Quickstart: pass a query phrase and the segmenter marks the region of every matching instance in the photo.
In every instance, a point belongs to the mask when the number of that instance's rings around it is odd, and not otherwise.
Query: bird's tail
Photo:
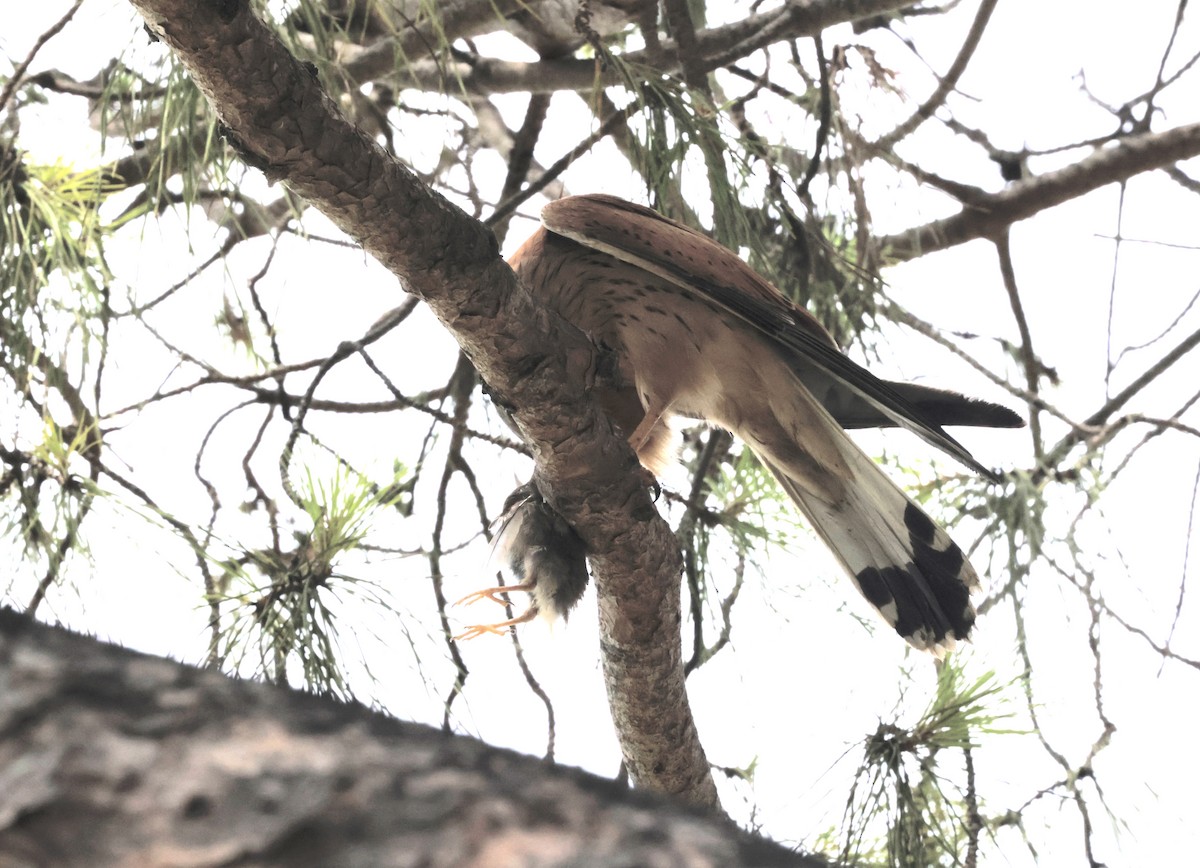
[[[979,579],[959,546],[864,453],[826,413],[818,413],[849,477],[834,496],[802,480],[813,478],[811,467],[800,466],[789,472],[788,464],[764,449],[760,455],[786,491],[847,570],[859,590],[893,628],[913,646],[940,656],[953,648],[956,640],[967,638],[976,617],[970,596],[979,586]]]

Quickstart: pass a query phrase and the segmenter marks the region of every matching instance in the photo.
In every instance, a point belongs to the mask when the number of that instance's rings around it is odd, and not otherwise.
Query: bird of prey
[[[941,428],[944,424],[1018,428],[1023,421],[1007,408],[938,389],[881,380],[843,354],[827,331],[805,310],[788,299],[729,250],[699,232],[643,207],[605,194],[563,198],[544,207],[541,226],[509,260],[522,284],[542,303],[582,330],[615,357],[618,386],[596,396],[648,469],[658,473],[673,456],[670,416],[699,419],[731,431],[752,449],[834,553],[860,591],[897,633],[917,648],[940,655],[969,634],[976,616],[970,597],[980,581],[959,546],[846,435],[844,428],[903,426],[988,478],[998,478]],[[559,585],[570,586],[562,601],[572,606],[583,592],[578,570],[539,569],[555,546],[572,547],[573,532],[526,490],[508,549],[522,588],[534,593],[534,606],[514,624],[549,608],[551,616],[565,611],[555,600]],[[575,560],[582,564],[583,548],[575,547]],[[472,596],[492,596],[496,588]]]

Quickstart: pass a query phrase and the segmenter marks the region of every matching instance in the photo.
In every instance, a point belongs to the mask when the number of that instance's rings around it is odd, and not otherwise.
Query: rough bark
[[[611,781],[384,716],[370,710],[276,687],[234,679],[108,645],[0,609],[0,864],[7,866],[292,866],[540,866],[544,865],[819,866],[825,862],[796,854],[647,793],[634,793]]]
[[[308,199],[421,297],[454,335],[499,400],[508,407],[535,453],[538,489],[581,535],[591,555],[598,592],[611,703],[626,763],[636,783],[715,810],[716,791],[687,701],[680,647],[680,554],[670,528],[656,513],[633,454],[591,400],[589,387],[596,374],[592,347],[584,336],[533,304],[499,256],[491,233],[423,185],[412,173],[339,113],[316,79],[242,3],[183,0],[133,0],[152,31],[175,50],[213,106],[243,159]]]

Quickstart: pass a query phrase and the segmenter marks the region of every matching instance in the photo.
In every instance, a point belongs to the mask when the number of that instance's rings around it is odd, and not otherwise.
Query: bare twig
[[[955,215],[901,232],[877,238],[874,243],[887,250],[893,260],[903,261],[979,238],[992,237],[1004,227],[1091,191],[1153,169],[1166,168],[1177,162],[1200,154],[1200,123],[1193,123],[1162,132],[1149,132],[1125,137],[1063,169],[1016,182],[1000,192],[983,196]]]
[[[60,32],[72,19],[82,4],[83,0],[75,0],[70,9],[57,21],[39,36],[23,61],[16,66],[11,76],[0,94],[0,113],[5,110],[16,88],[21,82],[29,66],[46,43]]]
[[[940,107],[955,88],[981,41],[996,5],[997,0],[982,0],[971,26],[957,55],[944,76],[939,77],[937,87],[909,118],[874,143],[879,151],[891,151],[898,142],[912,133]]]
[[[1036,398],[1040,392],[1041,368],[1033,347],[1031,334],[1017,284],[1009,240],[1009,234],[1006,230],[995,239],[1001,275],[1020,335],[1020,356],[1025,374],[1028,393]],[[1039,410],[1040,400],[1030,402],[1030,430],[1035,459],[1040,460],[1043,448]]]

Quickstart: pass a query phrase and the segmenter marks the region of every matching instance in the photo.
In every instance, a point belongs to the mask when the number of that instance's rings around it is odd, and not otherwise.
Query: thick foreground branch
[[[542,866],[555,865],[816,866],[825,865],[646,793],[633,792],[606,780],[428,728],[397,721],[370,710],[276,687],[233,679],[111,646],[0,609],[0,864],[7,866],[282,866]]]
[[[535,452],[537,488],[579,533],[592,557],[602,619],[602,645],[611,703],[626,764],[637,783],[716,810],[716,790],[687,701],[680,647],[680,550],[668,525],[656,513],[631,451],[594,404],[590,388],[595,376],[593,347],[583,335],[534,304],[499,256],[493,234],[422,184],[412,172],[341,115],[310,69],[296,60],[241,0],[132,0],[153,31],[176,52],[227,128],[227,135],[244,160],[305,197],[420,296],[456,338],[498,400],[507,406]]]

